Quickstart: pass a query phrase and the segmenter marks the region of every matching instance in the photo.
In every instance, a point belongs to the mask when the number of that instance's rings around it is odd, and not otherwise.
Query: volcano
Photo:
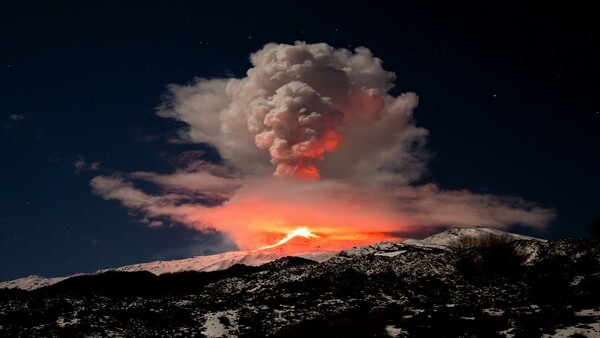
[[[409,246],[439,248],[445,248],[454,241],[460,238],[469,237],[480,237],[487,234],[506,235],[514,239],[543,241],[543,240],[521,235],[508,233],[500,230],[479,227],[475,228],[452,228],[422,240],[409,239],[400,241],[385,241],[372,245],[356,245],[364,243],[364,239],[355,239],[351,237],[342,239],[319,235],[309,236],[293,236],[283,243],[262,249],[226,252],[219,254],[204,256],[197,256],[185,259],[140,263],[113,268],[103,269],[89,274],[96,275],[111,271],[126,272],[135,272],[146,271],[156,275],[189,271],[207,272],[225,270],[237,264],[242,264],[248,266],[259,266],[284,257],[291,256],[299,257],[318,262],[324,262],[339,254],[346,255],[364,255],[388,246],[395,248],[402,246]],[[33,290],[58,283],[70,277],[86,275],[84,272],[69,276],[50,278],[34,275],[0,283],[0,288],[13,288],[25,290]]]
[[[333,241],[324,237],[309,237],[295,236],[284,243],[270,248],[240,251],[234,251],[205,256],[197,256],[184,259],[164,261],[157,261],[128,265],[120,267],[99,270],[90,274],[101,274],[109,271],[132,272],[147,271],[157,275],[187,271],[209,272],[227,269],[236,264],[241,264],[249,266],[258,266],[286,256],[296,256],[318,262],[326,261],[335,255],[341,250],[355,246],[356,242],[351,240],[343,241]],[[15,288],[25,290],[32,290],[55,284],[71,277],[84,275],[80,273],[72,276],[50,278],[34,275],[0,283],[0,288]],[[334,247],[338,250],[330,250]]]
[[[146,271],[157,275],[190,271],[207,272],[225,270],[237,264],[242,264],[248,266],[259,266],[284,257],[293,256],[307,259],[318,262],[324,262],[340,252],[365,243],[365,238],[355,238],[351,236],[341,239],[337,237],[332,238],[328,236],[321,235],[305,236],[298,235],[289,237],[285,242],[253,250],[234,251],[205,256],[197,256],[183,259],[140,263],[113,268],[99,270],[90,274],[100,274],[111,271],[126,272],[133,272]],[[0,288],[13,288],[25,290],[32,290],[55,284],[71,277],[85,275],[83,272],[71,276],[50,278],[34,275],[0,283]]]

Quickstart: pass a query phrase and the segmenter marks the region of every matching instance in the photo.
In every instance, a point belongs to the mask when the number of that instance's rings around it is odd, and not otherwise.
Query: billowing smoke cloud
[[[293,45],[268,44],[250,57],[253,66],[242,79],[197,79],[190,86],[171,85],[158,114],[185,122],[189,127],[179,133],[182,140],[210,144],[217,149],[226,163],[221,166],[194,159],[176,172],[169,174],[138,172],[95,177],[91,182],[93,192],[107,199],[118,200],[126,207],[139,213],[148,224],[156,226],[168,222],[177,222],[199,230],[214,229],[227,233],[242,249],[273,243],[273,233],[278,235],[306,225],[316,232],[340,239],[365,236],[365,240],[381,239],[392,233],[409,233],[426,227],[449,226],[486,226],[502,228],[518,224],[542,229],[554,216],[553,212],[521,199],[471,193],[467,191],[442,191],[435,184],[409,185],[424,175],[428,156],[425,148],[428,131],[415,125],[412,114],[419,100],[413,92],[395,96],[389,94],[395,75],[382,69],[382,62],[364,47],[355,50],[335,49],[325,44],[307,44],[299,42]],[[136,186],[137,182],[152,183],[160,192],[151,194]]]
[[[394,74],[383,70],[381,60],[374,57],[367,48],[357,48],[355,54],[345,49],[335,49],[325,44],[308,45],[303,43],[292,45],[269,44],[251,56],[252,67],[243,79],[197,79],[194,84],[186,86],[171,85],[165,103],[159,110],[159,115],[180,120],[190,125],[183,136],[192,141],[214,145],[225,159],[246,174],[271,174],[312,179],[322,178],[344,179],[364,183],[385,183],[406,184],[420,177],[425,167],[426,154],[423,148],[426,142],[427,130],[416,127],[411,113],[418,100],[413,92],[394,97],[386,94],[393,86]]]

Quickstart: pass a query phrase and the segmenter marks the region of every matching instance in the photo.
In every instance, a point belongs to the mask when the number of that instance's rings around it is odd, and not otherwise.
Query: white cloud
[[[24,115],[12,114],[7,117],[8,120],[16,122],[24,119]]]
[[[11,114],[7,116],[6,117],[4,122],[2,125],[4,129],[10,129],[14,128],[16,124],[23,120],[25,117],[25,116],[17,114]]]
[[[79,156],[75,162],[73,164],[76,170],[76,172],[89,171],[95,171],[99,169],[100,167],[100,162],[87,162],[83,156]]]

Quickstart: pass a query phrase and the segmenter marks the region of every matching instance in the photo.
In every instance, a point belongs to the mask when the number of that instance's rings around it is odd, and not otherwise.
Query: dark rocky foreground
[[[409,245],[398,243],[386,243],[373,246],[368,250],[350,250],[320,264],[305,259],[289,257],[256,268],[237,265],[227,270],[208,273],[190,272],[157,276],[144,272],[110,272],[100,275],[75,277],[51,286],[33,291],[0,289],[0,336],[10,337],[61,336],[250,336],[305,337],[309,335],[344,337],[393,336],[434,337],[479,337],[600,336],[600,246],[598,242],[582,240],[563,240],[548,242],[519,240],[507,241],[488,239],[488,241],[467,242],[449,247]]]

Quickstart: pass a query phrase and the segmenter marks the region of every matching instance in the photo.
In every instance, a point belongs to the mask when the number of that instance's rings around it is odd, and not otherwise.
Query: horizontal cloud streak
[[[518,198],[510,198],[487,194],[481,195],[465,191],[442,191],[432,184],[421,186],[408,186],[385,192],[379,189],[363,189],[348,184],[330,180],[311,182],[304,182],[266,177],[237,180],[224,178],[240,185],[231,198],[216,206],[209,206],[198,203],[188,203],[189,197],[184,192],[172,193],[149,194],[120,177],[97,176],[91,184],[95,193],[106,199],[118,200],[121,204],[142,214],[144,219],[148,222],[166,217],[195,229],[214,229],[228,233],[241,248],[252,248],[265,244],[269,239],[264,234],[285,233],[301,226],[309,225],[314,231],[342,237],[346,234],[376,233],[409,233],[440,226],[486,226],[498,228],[506,228],[512,225],[522,225],[542,229],[554,216],[553,212]],[[207,174],[195,176],[197,180],[205,179],[208,184],[214,179]],[[160,187],[169,191],[177,190],[179,186],[168,186],[163,180]]]

